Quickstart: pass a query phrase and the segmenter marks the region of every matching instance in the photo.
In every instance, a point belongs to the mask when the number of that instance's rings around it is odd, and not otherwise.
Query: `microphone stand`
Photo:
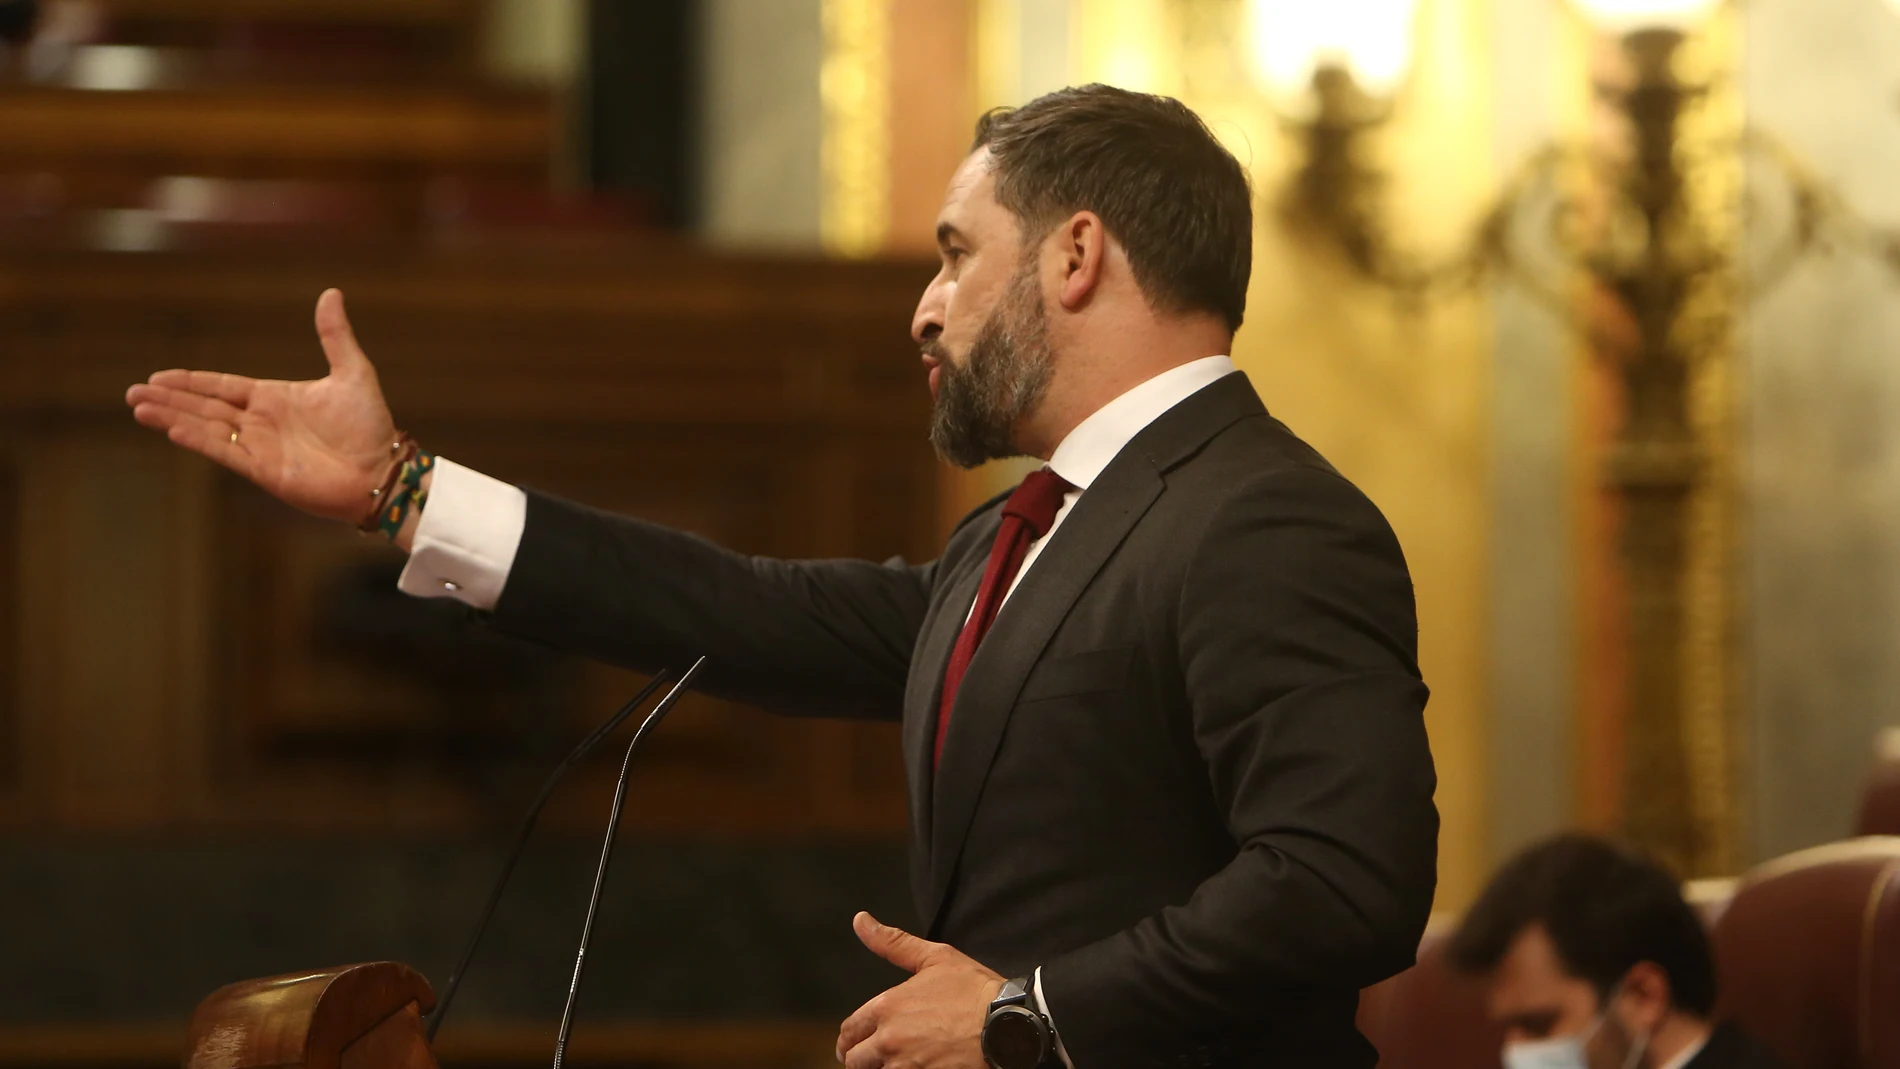
[[[581,741],[554,770],[531,805],[493,885],[476,927],[448,981],[427,1026],[424,1041],[431,1045],[465,977],[474,955],[497,908],[507,885],[544,808],[556,787],[570,770],[608,736],[663,683],[666,673],[662,671],[622,707]]]
[[[585,920],[569,993],[558,1032],[552,1069],[561,1069],[573,1021],[573,1016],[590,940],[624,804],[629,771],[634,753],[644,738],[670,710],[705,664],[706,657],[701,655],[639,726],[628,745],[614,796]]]

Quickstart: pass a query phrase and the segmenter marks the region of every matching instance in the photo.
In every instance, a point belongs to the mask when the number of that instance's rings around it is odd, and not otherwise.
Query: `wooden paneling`
[[[54,63],[31,76],[0,68],[0,195],[0,224],[65,215],[84,227],[145,226],[145,220],[85,220],[92,211],[136,209],[185,218],[200,226],[292,228],[311,241],[338,230],[384,232],[483,224],[500,211],[561,213],[545,189],[561,163],[564,140],[554,94],[545,87],[500,82],[483,75],[476,55],[488,4],[477,0],[97,0],[103,33],[41,57]],[[184,187],[168,180],[179,177],[214,179]]]
[[[50,195],[61,210],[165,207],[156,180],[168,176],[202,176],[246,180],[290,180],[328,185],[302,187],[322,202],[314,207],[276,206],[274,211],[316,211],[366,230],[411,228],[425,215],[432,181],[450,178],[531,188],[546,182],[557,145],[556,115],[547,93],[524,90],[413,87],[337,88],[252,86],[243,88],[130,92],[40,88],[0,91],[0,175],[51,176]],[[235,210],[208,202],[171,209],[216,214]]]
[[[404,25],[453,25],[472,19],[479,11],[481,0],[106,0],[105,6],[113,15],[123,18],[163,19],[168,21],[203,20],[294,21],[320,24],[329,23]]]
[[[234,163],[310,177],[312,168],[335,167],[342,173],[366,174],[388,169],[461,171],[500,166],[538,176],[552,148],[553,118],[547,95],[533,92],[377,88],[373,90],[253,87],[241,91],[153,92],[120,93],[50,88],[0,92],[0,137],[8,164],[22,167],[92,159],[148,161],[162,173],[207,173]]]
[[[17,453],[0,448],[0,797],[17,789],[20,746],[17,718],[20,694],[20,631],[19,624],[22,559],[19,535],[20,483],[17,472]]]
[[[904,327],[929,267],[722,259],[673,244],[482,249],[234,250],[131,256],[39,249],[0,255],[0,418],[34,420],[63,458],[73,497],[42,532],[56,608],[32,610],[50,655],[45,682],[19,710],[28,763],[44,745],[46,777],[0,808],[0,823],[18,827],[217,828],[319,832],[481,829],[504,826],[560,752],[638,686],[631,674],[561,658],[473,626],[453,602],[409,600],[392,588],[402,555],[342,527],[306,518],[128,424],[123,388],[164,366],[209,367],[264,376],[310,377],[323,369],[308,317],[317,292],[339,283],[400,421],[443,455],[510,480],[691,530],[744,551],[789,556],[933,554],[937,468],[923,437],[928,401]],[[902,775],[893,727],[784,720],[710,700],[690,700],[656,737],[631,796],[627,826],[649,832],[898,834],[904,825]],[[119,735],[141,751],[98,767],[136,767],[121,784],[74,760],[81,724],[109,700]],[[593,828],[604,811],[618,755],[602,754],[556,802],[551,821]],[[114,650],[87,647],[85,628],[108,629]]]

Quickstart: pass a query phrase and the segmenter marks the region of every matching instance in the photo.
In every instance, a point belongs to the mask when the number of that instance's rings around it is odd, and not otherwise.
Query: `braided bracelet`
[[[411,510],[420,511],[426,504],[426,494],[421,491],[421,480],[434,466],[435,458],[432,453],[418,448],[407,457],[399,467],[399,473],[393,495],[379,511],[376,530],[391,541],[395,540]]]

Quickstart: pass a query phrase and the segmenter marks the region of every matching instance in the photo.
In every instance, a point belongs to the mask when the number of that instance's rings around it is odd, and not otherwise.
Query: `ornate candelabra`
[[[1711,460],[1697,428],[1694,387],[1706,359],[1724,350],[1739,308],[1812,251],[1858,243],[1900,269],[1900,240],[1861,225],[1844,203],[1765,137],[1749,133],[1710,147],[1684,137],[1685,116],[1711,87],[1684,83],[1675,69],[1687,26],[1713,6],[1710,0],[1578,0],[1603,28],[1618,32],[1631,75],[1626,86],[1600,89],[1631,132],[1627,156],[1584,145],[1552,144],[1533,154],[1505,186],[1464,245],[1454,255],[1431,261],[1400,252],[1381,220],[1383,178],[1361,160],[1364,138],[1391,115],[1391,98],[1361,90],[1351,40],[1341,37],[1311,51],[1305,115],[1281,119],[1304,148],[1301,166],[1279,195],[1278,212],[1288,231],[1329,248],[1353,272],[1413,301],[1495,276],[1523,284],[1589,337],[1593,351],[1613,369],[1621,393],[1622,417],[1601,463],[1601,477],[1621,519],[1620,556],[1626,600],[1627,717],[1621,766],[1623,832],[1691,873],[1706,867],[1726,829],[1707,792],[1699,792],[1690,740],[1711,730],[1692,717],[1728,720],[1721,709],[1697,708],[1689,662],[1689,603],[1695,566],[1690,541],[1696,500],[1711,487]],[[1783,229],[1765,260],[1743,265],[1731,238],[1690,195],[1704,169],[1737,163],[1747,153],[1781,177]],[[1255,20],[1296,17],[1284,0],[1257,0]],[[1579,298],[1578,282],[1608,298],[1609,316]],[[1379,1],[1409,20],[1409,5],[1390,0],[1352,0],[1362,6]]]

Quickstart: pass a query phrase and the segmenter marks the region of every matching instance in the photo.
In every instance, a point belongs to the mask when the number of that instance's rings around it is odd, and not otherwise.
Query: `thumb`
[[[935,950],[940,946],[892,926],[884,925],[867,912],[860,912],[853,917],[853,930],[867,948],[885,960],[914,974],[924,967]]]
[[[316,306],[315,323],[318,335],[332,372],[342,374],[356,374],[370,370],[369,360],[357,343],[346,314],[342,291],[331,287],[321,294]]]

